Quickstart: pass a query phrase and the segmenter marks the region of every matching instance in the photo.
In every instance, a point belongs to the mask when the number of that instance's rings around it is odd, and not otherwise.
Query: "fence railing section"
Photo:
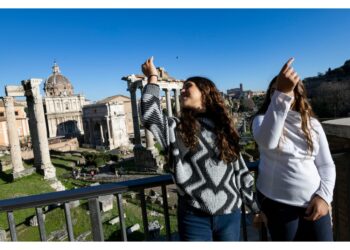
[[[43,215],[43,207],[55,204],[59,204],[63,207],[65,216],[65,222],[69,241],[75,241],[70,207],[68,202],[80,200],[87,200],[88,204],[91,224],[92,237],[94,241],[104,241],[104,237],[101,216],[100,205],[99,207],[98,197],[108,195],[112,195],[116,196],[121,234],[121,241],[127,241],[126,225],[124,216],[123,195],[128,192],[138,192],[141,205],[142,217],[145,239],[149,240],[147,209],[145,195],[145,188],[161,187],[163,202],[163,208],[166,236],[166,240],[171,241],[170,220],[168,204],[167,185],[173,184],[173,180],[171,175],[163,175],[158,176],[113,183],[70,190],[15,198],[0,201],[0,212],[5,212],[7,215],[11,240],[18,241],[15,218],[13,212],[17,210],[29,208],[35,208],[38,224],[39,233],[41,241],[46,241],[47,237]],[[244,240],[248,240],[247,235],[245,206],[242,206],[243,236]],[[257,162],[252,163],[248,163],[248,167],[253,171],[257,171]],[[260,234],[260,240],[266,240],[266,229],[262,228]]]

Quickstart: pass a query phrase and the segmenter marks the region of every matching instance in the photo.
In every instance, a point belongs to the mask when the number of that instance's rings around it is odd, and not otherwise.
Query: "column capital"
[[[40,98],[41,97],[40,92],[39,86],[42,82],[44,80],[37,78],[33,78],[26,80],[22,80],[21,82],[25,92],[26,97],[27,96],[36,96]]]
[[[2,97],[4,102],[4,106],[7,107],[13,107],[14,105],[14,98],[11,96],[5,96],[3,97]]]

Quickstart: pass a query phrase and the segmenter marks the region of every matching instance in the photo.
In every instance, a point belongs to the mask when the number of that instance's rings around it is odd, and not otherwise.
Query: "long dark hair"
[[[313,143],[311,133],[311,117],[316,118],[311,106],[307,99],[307,93],[304,85],[301,80],[294,89],[294,105],[293,109],[301,114],[301,127],[306,139],[308,147],[308,151],[310,154],[313,150]],[[266,113],[271,101],[271,91],[272,85],[278,80],[276,75],[271,81],[268,87],[266,94],[265,100],[260,108],[254,116],[252,120],[258,115],[262,115]]]
[[[209,79],[197,76],[188,78],[185,82],[194,82],[202,94],[202,102],[205,109],[205,115],[214,122],[215,126],[214,131],[217,137],[216,143],[220,153],[219,158],[227,163],[237,159],[239,154],[239,136],[235,129],[232,118],[224,102],[223,98],[213,82]],[[200,125],[196,118],[198,114],[198,110],[182,107],[181,111],[180,122],[178,128],[179,133],[184,144],[192,150],[195,150],[198,144],[198,138],[197,136],[200,132]]]

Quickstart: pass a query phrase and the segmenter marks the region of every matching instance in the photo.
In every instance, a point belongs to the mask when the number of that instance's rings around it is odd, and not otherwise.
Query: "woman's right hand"
[[[153,62],[153,56],[148,59],[141,65],[142,71],[147,78],[148,78],[148,82],[157,82],[158,72]]]
[[[268,222],[267,219],[266,215],[262,212],[259,213],[254,215],[253,222],[253,226],[254,228],[259,229],[261,228],[263,224],[267,227]]]
[[[281,70],[277,78],[277,90],[286,94],[293,96],[293,91],[296,86],[300,80],[300,78],[298,75],[291,66],[294,60],[294,58],[290,58],[284,65]]]

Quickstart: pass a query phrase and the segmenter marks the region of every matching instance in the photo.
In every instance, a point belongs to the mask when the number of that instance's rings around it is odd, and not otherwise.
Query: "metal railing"
[[[141,204],[143,227],[146,240],[149,240],[149,236],[147,212],[145,193],[146,188],[161,187],[162,193],[164,218],[165,222],[166,240],[171,241],[170,222],[170,218],[168,208],[167,185],[173,184],[173,179],[171,175],[162,175],[158,176],[107,184],[87,187],[65,191],[55,192],[3,200],[0,200],[0,212],[6,212],[7,216],[11,238],[12,241],[17,241],[16,223],[13,212],[17,210],[29,208],[35,208],[38,224],[39,233],[41,241],[47,241],[47,237],[46,233],[42,207],[55,204],[61,204],[64,209],[67,233],[69,241],[75,241],[74,237],[72,221],[70,210],[69,202],[79,200],[88,200],[88,205],[90,213],[91,228],[92,232],[92,237],[94,241],[104,241],[103,229],[102,225],[100,208],[99,204],[98,197],[108,195],[115,195],[117,200],[118,213],[120,221],[121,237],[121,241],[127,241],[126,225],[124,215],[124,211],[122,199],[124,193],[132,191],[138,192]],[[248,240],[247,236],[246,217],[245,208],[243,204],[242,211],[243,240]],[[248,167],[253,171],[257,171],[257,162],[253,163],[248,163]],[[264,241],[264,232],[260,232],[260,239]]]

